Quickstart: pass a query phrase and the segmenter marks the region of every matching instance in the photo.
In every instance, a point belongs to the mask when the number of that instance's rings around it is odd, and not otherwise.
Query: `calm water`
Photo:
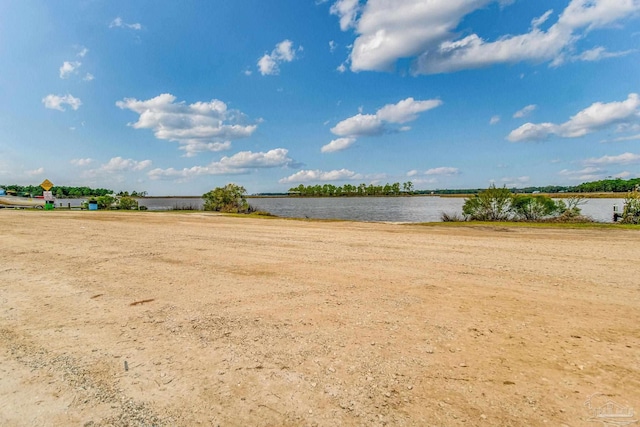
[[[248,198],[249,203],[258,209],[267,211],[281,217],[289,217],[327,219],[341,219],[367,221],[406,222],[439,222],[442,213],[461,214],[464,198],[436,197],[382,197],[304,198],[277,198]],[[140,206],[145,206],[151,210],[192,209],[201,209],[204,201],[197,197],[187,197],[183,198],[147,198],[139,199]],[[586,203],[581,206],[583,214],[601,222],[612,222],[613,206],[617,205],[621,210],[625,199],[587,199]],[[80,206],[82,199],[58,199],[55,206],[65,206],[69,203],[73,206]]]

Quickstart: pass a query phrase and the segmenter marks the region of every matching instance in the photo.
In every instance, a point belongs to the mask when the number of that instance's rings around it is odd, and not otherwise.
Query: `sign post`
[[[55,185],[46,178],[40,185],[43,190],[43,194],[45,202],[44,210],[53,210],[55,206],[54,198],[52,193],[50,190]]]

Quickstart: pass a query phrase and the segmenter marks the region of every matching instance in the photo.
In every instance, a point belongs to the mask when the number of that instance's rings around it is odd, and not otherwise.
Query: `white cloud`
[[[439,168],[434,168],[430,169],[425,172],[425,175],[441,175],[448,176],[455,175],[459,174],[459,170],[458,168],[450,167],[437,167]]]
[[[82,79],[85,81],[93,81],[95,79],[94,75],[90,73],[86,73],[85,77]]]
[[[328,171],[314,170],[302,170],[279,180],[280,184],[289,183],[314,182],[320,181],[324,182],[329,181],[350,180],[363,179],[362,175],[346,169],[341,169],[339,170]]]
[[[331,128],[331,132],[336,135],[345,137],[370,136],[382,134],[384,132],[383,121],[376,115],[366,114],[368,115],[361,114],[357,114],[338,123],[335,127]]]
[[[600,141],[603,143],[614,142],[622,142],[627,141],[640,140],[640,134],[635,134],[637,135],[631,135],[623,137],[619,137],[609,140],[604,140]]]
[[[636,164],[640,163],[640,154],[636,154],[628,152],[622,154],[614,156],[607,155],[597,158],[590,158],[583,161],[585,165],[593,166],[614,165],[621,165]]]
[[[210,175],[245,174],[250,173],[252,169],[257,169],[287,167],[295,167],[298,165],[293,159],[288,156],[288,150],[282,148],[278,148],[265,152],[259,152],[255,153],[250,151],[239,152],[232,156],[221,158],[218,162],[213,162],[206,166],[196,166],[179,170],[173,168],[163,169],[156,168],[148,172],[149,179],[170,179],[187,180],[197,176]]]
[[[521,176],[519,177],[502,177],[501,182],[507,187],[516,187],[521,186],[530,182],[530,177],[528,176]]]
[[[513,118],[522,118],[527,116],[537,108],[537,105],[534,104],[530,104],[518,111],[513,114]]]
[[[93,161],[93,159],[89,158],[83,158],[85,159],[80,158],[78,159],[73,159],[69,162],[73,165],[78,166],[86,166],[90,165]]]
[[[105,164],[101,165],[99,171],[110,172],[140,171],[152,166],[150,165],[152,164],[151,160],[136,161],[132,159],[125,159],[121,157],[114,157]]]
[[[203,151],[218,151],[229,148],[231,141],[251,136],[258,127],[254,124],[245,124],[246,118],[241,112],[234,110],[229,110],[224,102],[214,99],[209,102],[198,102],[191,104],[180,102],[176,103],[176,97],[170,94],[162,94],[154,98],[145,101],[129,98],[116,102],[117,106],[122,109],[128,109],[139,114],[138,121],[129,125],[137,129],[152,129],[156,138],[166,140],[178,142],[188,157]]]
[[[77,70],[81,65],[81,63],[77,61],[64,61],[62,66],[59,69],[59,75],[61,79],[63,79],[67,78],[72,74],[77,74]]]
[[[337,43],[335,41],[331,40],[330,42],[329,40],[329,49],[332,54],[337,48]]]
[[[25,171],[25,173],[29,176],[33,177],[42,175],[45,171],[46,170],[42,167],[32,170]]]
[[[395,104],[388,104],[381,108],[374,114],[364,114],[360,113],[341,121],[330,129],[332,133],[343,138],[332,141],[321,149],[324,152],[330,152],[342,150],[352,145],[357,137],[380,135],[389,131],[387,124],[401,124],[416,120],[419,114],[442,105],[442,101],[437,99],[417,101],[410,97]],[[406,131],[411,129],[405,126],[395,130]]]
[[[41,100],[45,104],[45,108],[58,110],[61,111],[65,111],[64,105],[66,104],[74,110],[78,110],[78,109],[82,104],[81,100],[69,94],[61,96],[62,95],[56,95],[50,94]]]
[[[579,181],[581,182],[598,180],[602,179],[605,175],[606,171],[599,168],[593,167],[587,167],[580,170],[571,170],[565,169],[561,170],[558,174],[567,178],[572,181]]]
[[[589,50],[587,50],[578,55],[572,56],[571,59],[573,61],[586,61],[591,62],[598,61],[603,59],[610,58],[625,56],[632,53],[636,52],[636,50],[631,50],[615,52],[608,52],[605,47],[600,46]]]
[[[390,104],[379,109],[376,115],[380,120],[391,123],[403,124],[404,123],[416,120],[419,113],[441,106],[443,101],[436,99],[421,101],[416,101],[411,97],[394,104]]]
[[[339,17],[340,25],[341,30],[345,31],[350,28],[355,27],[357,15],[360,9],[360,4],[359,0],[338,0],[330,7],[330,13]]]
[[[339,151],[346,149],[352,145],[357,139],[352,137],[348,137],[346,138],[340,138],[333,140],[329,143],[325,145],[321,148],[321,152],[325,153]]]
[[[490,125],[492,125],[496,124],[500,122],[501,118],[499,115],[495,115],[493,116],[492,116],[489,122]]]
[[[341,30],[346,31],[353,29],[356,37],[349,59],[352,71],[390,71],[400,58],[415,58],[411,71],[416,74],[440,73],[487,66],[500,63],[514,63],[523,61],[542,62],[552,61],[552,65],[561,65],[565,56],[575,51],[576,41],[582,39],[587,32],[607,26],[640,11],[640,3],[636,0],[572,0],[548,29],[544,30],[540,27],[553,19],[553,11],[547,11],[542,16],[533,18],[528,32],[516,35],[500,35],[493,41],[484,40],[476,34],[468,34],[461,38],[459,26],[467,15],[497,0],[368,0],[362,6],[358,0],[337,0],[329,11],[339,17]],[[594,60],[608,57],[601,54],[586,54]],[[500,2],[505,5],[511,2]]]
[[[86,47],[81,47],[81,48],[77,54],[77,56],[81,57],[85,57],[86,55],[89,51]]]
[[[142,25],[139,23],[132,23],[132,24],[124,22],[121,17],[117,17],[109,24],[109,28],[127,28],[132,29],[138,31],[142,29]]]
[[[636,93],[631,93],[626,100],[619,102],[604,103],[600,102],[595,103],[573,116],[566,122],[561,124],[547,123],[526,123],[511,132],[507,137],[511,142],[541,140],[553,134],[561,137],[570,138],[580,137],[597,131],[615,124],[631,123],[640,119],[640,98]]]
[[[304,49],[301,47],[295,49],[292,41],[288,40],[284,40],[276,45],[276,46],[269,55],[267,53],[260,58],[257,63],[259,71],[263,75],[276,75],[280,73],[279,64],[283,62],[292,62],[296,57],[296,52]]]

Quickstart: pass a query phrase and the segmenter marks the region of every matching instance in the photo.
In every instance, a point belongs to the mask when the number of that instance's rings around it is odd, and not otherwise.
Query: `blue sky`
[[[3,0],[0,11],[0,183],[39,184],[45,177],[57,185],[103,187],[119,191],[146,191],[151,195],[197,195],[230,182],[242,185],[251,193],[284,191],[296,185],[413,182],[416,189],[487,187],[492,181],[501,186],[571,185],[609,177],[640,177],[640,0],[289,0],[195,1],[170,2],[115,0]]]

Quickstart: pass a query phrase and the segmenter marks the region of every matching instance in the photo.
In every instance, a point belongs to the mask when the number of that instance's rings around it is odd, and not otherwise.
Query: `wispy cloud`
[[[530,104],[518,111],[513,114],[513,118],[522,118],[527,116],[531,114],[537,107],[538,106],[534,104]]]
[[[132,29],[138,31],[142,29],[142,25],[139,23],[125,23],[121,17],[117,17],[109,24],[109,28],[125,28]]]

